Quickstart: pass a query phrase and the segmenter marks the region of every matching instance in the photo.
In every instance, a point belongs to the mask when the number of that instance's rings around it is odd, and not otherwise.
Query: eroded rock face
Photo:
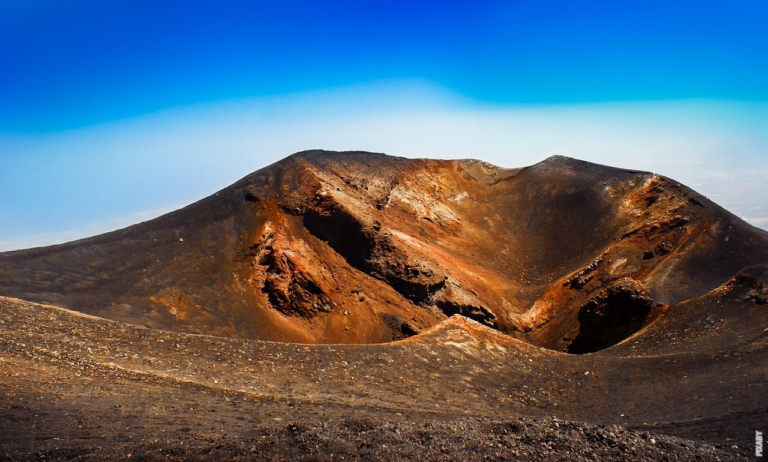
[[[374,343],[403,339],[457,313],[532,344],[573,353],[588,353],[615,345],[659,318],[658,304],[675,303],[703,295],[732,278],[741,268],[768,262],[768,234],[750,226],[689,189],[669,179],[649,173],[614,169],[558,156],[524,169],[504,169],[476,161],[409,160],[376,154],[312,151],[295,155],[251,175],[205,200],[147,223],[75,243],[0,255],[0,293],[155,327],[188,332],[310,343]],[[758,303],[765,303],[763,286],[747,295]]]
[[[578,310],[579,332],[567,350],[572,353],[587,353],[597,351],[613,345],[626,338],[640,329],[645,323],[646,319],[650,313],[653,300],[638,282],[628,278],[623,278],[612,283]]]
[[[313,262],[306,257],[313,252],[303,242],[287,243],[271,234],[266,236],[264,241],[254,246],[252,253],[254,274],[252,280],[257,285],[261,284],[261,291],[266,295],[268,303],[275,309],[286,315],[308,318],[315,316],[320,312],[330,312],[332,308],[332,302],[323,286],[325,281],[317,281],[322,278],[312,274],[318,262]]]
[[[764,305],[768,304],[768,265],[760,265],[745,268],[737,274],[732,283],[746,286],[750,289],[746,295],[745,300],[754,302],[759,305]]]

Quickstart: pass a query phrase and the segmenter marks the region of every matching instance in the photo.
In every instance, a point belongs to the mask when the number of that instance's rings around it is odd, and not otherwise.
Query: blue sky
[[[657,171],[686,183],[759,226],[768,227],[768,164],[768,1],[587,1],[424,2],[408,1],[313,2],[269,1],[90,1],[0,0],[0,250],[47,244],[110,230],[152,217],[205,196],[256,169],[298,150],[312,148],[372,150],[413,157],[477,157],[505,166],[521,166],[558,153],[615,165]]]

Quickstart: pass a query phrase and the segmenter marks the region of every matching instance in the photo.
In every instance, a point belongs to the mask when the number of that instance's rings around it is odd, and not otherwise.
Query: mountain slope
[[[578,353],[601,350],[619,342],[664,316],[668,305],[704,295],[732,278],[741,268],[768,262],[768,233],[752,227],[695,192],[669,179],[648,173],[616,169],[556,156],[524,169],[503,169],[477,161],[411,160],[370,153],[310,151],[292,155],[195,204],[146,223],[69,244],[0,254],[0,294],[59,306],[120,321],[183,332],[308,343],[378,343],[404,338],[430,327],[453,314],[460,314],[535,345]]]

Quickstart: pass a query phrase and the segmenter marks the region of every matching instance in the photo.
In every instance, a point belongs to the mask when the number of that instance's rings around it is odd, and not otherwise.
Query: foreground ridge
[[[52,307],[0,298],[1,349],[0,372],[7,379],[0,405],[0,454],[14,459],[95,460],[125,456],[218,459],[262,458],[266,460],[295,460],[302,457],[327,457],[332,453],[353,460],[396,460],[419,457],[429,460],[484,460],[487,455],[504,458],[527,457],[537,460],[567,457],[572,460],[656,460],[667,456],[683,460],[734,460],[744,456],[744,448],[711,434],[717,446],[658,434],[699,432],[698,424],[711,421],[707,418],[684,423],[633,424],[634,418],[619,419],[593,413],[606,405],[589,396],[595,388],[590,379],[602,381],[611,365],[534,347],[490,331],[490,335],[509,342],[507,346],[482,341],[472,332],[489,330],[473,321],[453,318],[426,334],[401,342],[378,345],[313,346],[210,337],[159,331],[91,317]],[[558,376],[540,377],[538,366],[557,369]],[[545,417],[554,398],[562,404],[552,408],[560,418]],[[582,389],[579,404],[566,397]],[[578,388],[565,389],[572,377],[579,381]],[[583,423],[596,420],[616,422],[602,425]],[[592,377],[583,375],[588,366]]]

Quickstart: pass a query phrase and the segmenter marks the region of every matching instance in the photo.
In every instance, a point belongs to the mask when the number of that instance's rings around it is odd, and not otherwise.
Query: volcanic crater
[[[423,386],[412,398],[424,412],[441,412],[437,390],[450,394],[458,380],[473,393],[453,399],[451,409],[468,409],[485,418],[507,416],[551,417],[661,431],[705,443],[748,446],[746,437],[768,418],[765,389],[768,341],[768,233],[750,225],[689,188],[658,174],[612,168],[559,156],[525,168],[504,169],[476,160],[415,160],[364,152],[307,151],[289,156],[188,207],[136,226],[66,244],[0,254],[0,295],[7,297],[5,310],[29,310],[27,302],[54,306],[117,323],[172,335],[178,345],[190,334],[229,339],[249,345],[291,345],[290,361],[301,362],[327,347],[341,352],[335,365],[357,361],[384,382],[371,382],[371,393],[388,406],[399,406],[407,384],[385,385],[398,373],[366,355],[400,354],[399,364],[413,376],[408,386]],[[477,360],[484,372],[425,371],[409,348],[435,348],[437,358],[459,352],[461,368]],[[316,398],[322,386],[313,388],[295,365],[273,376],[262,368],[252,374],[279,382],[299,396]],[[225,380],[211,376],[217,388],[263,397],[267,388],[248,389],[246,375]],[[15,352],[8,332],[25,339],[43,334],[5,321],[4,347]],[[328,383],[365,379],[348,371],[332,373]],[[361,390],[354,388],[343,400],[352,409]],[[187,379],[210,386],[209,377]],[[162,374],[145,366],[144,373]],[[179,378],[181,372],[161,372]]]

